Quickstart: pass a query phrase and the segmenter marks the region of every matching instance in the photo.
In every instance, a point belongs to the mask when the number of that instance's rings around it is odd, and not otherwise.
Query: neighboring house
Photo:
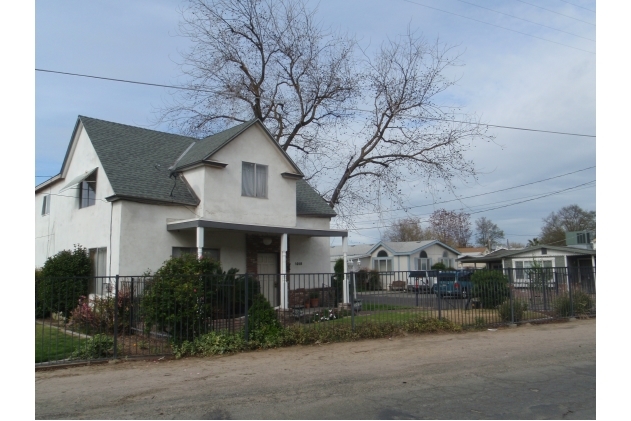
[[[407,281],[409,272],[419,270],[430,270],[432,265],[441,261],[448,267],[455,267],[457,258],[459,254],[458,250],[436,240],[427,241],[397,242],[382,241],[371,245],[355,245],[348,246],[347,259],[353,259],[348,264],[349,271],[357,271],[361,269],[374,269],[384,273],[391,273],[386,277],[388,281],[381,284],[385,287],[387,282],[398,280]],[[335,246],[330,248],[331,258],[331,268],[335,263],[335,261],[343,256],[343,246]]]
[[[459,269],[484,267],[485,265],[482,263],[463,263],[461,259],[475,257],[480,257],[485,255],[489,253],[488,247],[463,247],[461,248],[457,248],[460,254],[457,260],[458,266]]]
[[[35,188],[36,224],[36,267],[41,267],[48,257],[79,244],[89,249],[93,262],[93,275],[140,275],[148,269],[156,270],[171,256],[190,253],[212,257],[220,261],[224,269],[237,268],[240,273],[261,274],[329,272],[330,237],[347,237],[347,231],[330,229],[330,219],[337,214],[304,180],[302,172],[272,137],[260,121],[252,120],[203,139],[192,138],[79,116],[76,123],[60,173]]]
[[[565,232],[566,242],[566,246],[571,247],[587,249],[593,249],[594,245],[595,235],[594,231],[577,231],[573,232]]]
[[[579,249],[571,247],[552,246],[546,245],[538,245],[515,250],[503,249],[497,250],[486,255],[477,257],[464,257],[460,259],[463,263],[484,263],[486,268],[493,269],[520,268],[525,267],[519,262],[530,262],[534,259],[541,262],[546,267],[572,267],[576,266],[587,267],[595,267],[595,250],[587,249]]]

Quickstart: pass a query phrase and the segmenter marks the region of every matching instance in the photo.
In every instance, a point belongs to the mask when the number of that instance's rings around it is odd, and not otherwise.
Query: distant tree
[[[430,217],[430,229],[434,238],[452,247],[467,247],[470,238],[472,234],[470,223],[470,215],[464,212],[448,211],[444,209],[440,209],[433,212]]]
[[[540,245],[540,242],[538,238],[536,237],[527,241],[527,247],[535,246]]]
[[[401,242],[408,241],[420,241],[433,239],[430,230],[423,230],[420,219],[415,217],[407,217],[409,218],[404,218],[397,221],[387,230],[384,236],[384,240],[391,241]]]
[[[575,204],[561,208],[558,212],[553,212],[545,218],[543,218],[543,226],[541,230],[540,241],[541,244],[555,245],[565,246],[565,232],[570,231],[596,231],[596,211],[587,211]]]
[[[480,217],[475,221],[476,229],[476,242],[482,246],[489,247],[489,249],[493,249],[498,244],[499,240],[504,239],[504,232],[494,223],[489,219],[485,217]]]
[[[512,249],[518,249],[523,248],[525,247],[523,243],[515,242],[510,242],[509,244],[509,248]]]

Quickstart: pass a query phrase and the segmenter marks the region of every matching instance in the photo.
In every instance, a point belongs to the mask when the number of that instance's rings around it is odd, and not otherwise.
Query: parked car
[[[437,275],[437,283],[432,286],[432,293],[443,297],[460,298],[464,299],[469,298],[473,287],[471,279],[472,271],[468,270],[458,270],[454,271],[440,271]]]
[[[431,292],[430,281],[430,277],[433,271],[410,271],[408,278],[407,292],[420,293],[425,294]]]

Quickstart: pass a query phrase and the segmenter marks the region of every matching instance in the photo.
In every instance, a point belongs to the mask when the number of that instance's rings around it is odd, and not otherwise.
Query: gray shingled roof
[[[497,250],[484,256],[476,257],[472,256],[459,259],[464,262],[483,262],[499,260],[508,257],[528,253],[530,253],[535,250],[539,250],[543,248],[564,253],[579,254],[596,254],[595,250],[574,248],[572,247],[552,246],[544,245],[538,245],[519,249],[512,250],[504,249]]]
[[[197,205],[200,201],[185,182],[180,179],[170,178],[167,168],[197,139],[132,126],[79,116],[99,158],[116,196],[148,200],[153,200],[190,205]],[[156,164],[161,164],[160,168],[156,169]]]
[[[309,216],[307,215],[316,216],[335,217],[337,214],[328,204],[305,180],[299,179],[296,184],[297,215]]]
[[[368,255],[370,250],[373,248],[374,244],[359,244],[355,245],[348,245],[347,252],[347,256],[348,258],[352,257]],[[331,247],[330,251],[330,255],[335,257],[343,255],[343,249],[341,245],[339,246],[335,246]]]
[[[171,134],[82,116],[78,116],[90,138],[116,196],[191,205],[197,205],[200,201],[186,183],[179,178],[175,181],[169,177],[168,167],[195,141],[195,144],[178,163],[179,168],[202,160],[223,146],[241,132],[258,120],[253,120],[200,140],[190,137]],[[306,181],[299,179],[296,186],[296,207],[298,215],[333,217],[337,214]],[[160,164],[160,170],[156,169],[156,164]]]
[[[256,122],[258,120],[254,119],[218,133],[197,141],[195,144],[178,163],[177,168],[179,169],[203,160],[210,155],[222,147],[240,133]]]

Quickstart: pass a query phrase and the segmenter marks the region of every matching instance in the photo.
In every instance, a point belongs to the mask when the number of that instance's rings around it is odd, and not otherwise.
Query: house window
[[[587,233],[583,232],[581,233],[577,233],[577,244],[588,244],[590,241],[590,233]]]
[[[109,283],[107,278],[103,278],[107,275],[107,250],[106,246],[101,248],[95,248],[89,249],[89,255],[91,262],[91,273],[92,277],[88,286],[88,293],[93,294],[102,295],[104,291],[104,286],[106,289]]]
[[[243,162],[242,163],[242,196],[263,198],[267,198],[268,188],[267,189],[268,167],[265,165]]]
[[[416,269],[419,270],[430,270],[431,268],[431,258],[428,258],[427,254],[425,251],[421,251],[420,256],[419,254],[420,257],[416,259]]]
[[[42,210],[41,214],[44,215],[48,215],[50,212],[50,202],[51,196],[49,195],[44,195],[43,198]]]
[[[198,249],[194,247],[172,247],[172,257],[179,257],[185,254],[190,254],[197,255]],[[202,248],[202,257],[212,259],[218,262],[220,261],[220,250],[212,248]]]
[[[535,261],[531,260],[514,260],[515,276],[516,286],[519,286],[523,287],[528,286],[539,278],[544,278],[550,282],[553,278],[552,270],[554,263],[552,259],[538,259]]]
[[[80,183],[79,198],[80,208],[83,208],[95,205],[96,187],[96,172],[94,172]]]
[[[448,268],[453,268],[454,266],[454,260],[455,259],[447,257],[449,256],[447,251],[443,251],[443,256],[440,261]]]
[[[373,268],[380,272],[390,272],[393,270],[392,265],[392,258],[388,256],[387,252],[385,250],[381,250],[377,255],[377,257],[373,259]]]

